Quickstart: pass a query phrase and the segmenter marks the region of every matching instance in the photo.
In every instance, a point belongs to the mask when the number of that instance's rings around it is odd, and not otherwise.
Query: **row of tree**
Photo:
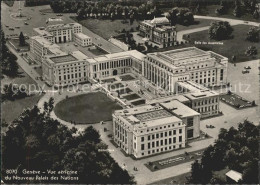
[[[255,184],[259,183],[258,178],[259,172],[258,163],[260,159],[258,151],[259,141],[259,134],[260,128],[257,126],[246,120],[242,123],[239,123],[238,130],[232,127],[228,130],[222,128],[214,145],[209,146],[204,152],[202,156],[201,162],[195,161],[192,165],[191,175],[189,183],[198,184],[222,184],[226,183],[225,178],[214,175],[214,171],[218,171],[226,168],[234,170],[242,173],[242,180],[238,183],[247,184]]]
[[[194,18],[192,12],[187,8],[180,8],[176,7],[172,9],[167,13],[166,17],[170,20],[172,26],[173,25],[179,24],[184,25],[190,25],[194,23]]]
[[[134,184],[135,182],[132,176],[129,175],[127,171],[123,170],[119,166],[106,150],[107,146],[101,141],[99,133],[91,126],[87,128],[82,132],[77,132],[76,128],[69,129],[65,126],[60,124],[57,120],[52,119],[49,115],[53,108],[54,101],[51,99],[46,103],[44,105],[44,111],[40,112],[39,108],[35,106],[31,109],[26,109],[9,127],[2,139],[2,174],[3,180],[6,175],[6,169],[17,169],[17,175],[23,177],[22,169],[46,171],[48,169],[56,171],[64,170],[71,171],[77,171],[76,179],[69,181],[72,184]],[[68,183],[68,181],[62,180],[55,181],[50,179],[48,180],[35,180],[29,183]],[[27,183],[27,181],[20,180],[19,182],[13,179],[5,183]],[[50,177],[52,175],[45,175]]]
[[[220,7],[219,7],[214,11],[219,15],[227,14],[230,9],[233,9],[233,14],[235,17],[239,17],[246,14],[252,14],[255,19],[259,19],[259,10],[257,6],[257,1],[255,0],[235,0],[233,4],[229,4],[231,3],[227,1],[221,1],[220,3]]]
[[[6,41],[3,30],[1,29],[0,33],[1,35],[1,41],[2,51],[1,60],[1,64],[0,66],[3,74],[8,76],[13,77],[17,75],[18,73],[18,66],[17,61],[16,63],[17,58],[14,54],[10,52],[6,45]]]

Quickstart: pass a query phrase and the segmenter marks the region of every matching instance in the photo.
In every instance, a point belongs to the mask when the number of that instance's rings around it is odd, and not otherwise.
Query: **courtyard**
[[[86,124],[97,123],[101,121],[105,121],[112,120],[112,114],[114,110],[118,110],[122,108],[115,102],[110,99],[107,95],[101,92],[92,92],[90,93],[81,95],[68,98],[61,101],[56,105],[54,111],[56,115],[56,116],[65,121],[70,122],[74,122],[77,124]]]

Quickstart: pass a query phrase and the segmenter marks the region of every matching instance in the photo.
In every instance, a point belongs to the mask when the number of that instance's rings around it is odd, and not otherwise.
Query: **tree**
[[[216,21],[212,23],[211,24],[211,25],[209,29],[209,36],[211,39],[218,40],[224,40],[230,38],[233,31],[233,29],[229,23],[230,22],[224,21]]]
[[[247,33],[247,35],[246,39],[252,42],[258,42],[260,38],[260,29],[256,27],[251,27]]]
[[[25,46],[25,38],[22,31],[21,33],[20,31],[19,40],[19,45],[21,46]]]
[[[243,123],[239,123],[237,130],[232,126],[229,130],[225,129],[221,129],[218,138],[213,146],[211,145],[204,151],[200,163],[196,160],[192,165],[192,169],[191,174],[190,183],[202,184],[206,184],[210,183],[213,184],[217,183],[226,184],[225,180],[215,175],[213,172],[221,170],[227,168],[238,171],[244,175],[240,183],[245,184],[253,184],[258,183],[258,178],[259,170],[258,166],[259,156],[258,149],[259,135],[260,127],[255,125],[249,121],[245,120]]]
[[[254,19],[259,19],[260,15],[259,17],[259,13],[257,9],[256,9],[253,14]]]
[[[252,56],[257,55],[257,48],[254,46],[249,46],[245,52],[246,55],[248,56]]]
[[[75,129],[69,129],[44,113],[42,113],[36,105],[31,109],[27,109],[9,126],[7,131],[2,140],[2,173],[3,177],[7,176],[6,169],[17,169],[18,171],[17,175],[24,176],[22,173],[22,169],[47,171],[45,170],[50,169],[57,171],[63,170],[72,171],[70,170],[77,171],[78,180],[71,180],[70,183],[91,184],[134,184],[135,182],[132,176],[129,175],[127,171],[121,169],[114,159],[109,154],[106,150],[108,146],[101,142],[98,132],[92,127],[88,128],[78,136],[73,136]],[[55,183],[66,184],[67,182],[62,180],[56,181],[50,180],[50,174],[47,181],[36,180],[29,183],[38,184],[46,183],[50,184]],[[16,183],[16,180],[10,180],[9,183]],[[19,183],[27,183],[27,181],[20,180]],[[65,174],[63,175],[68,177],[70,176]]]

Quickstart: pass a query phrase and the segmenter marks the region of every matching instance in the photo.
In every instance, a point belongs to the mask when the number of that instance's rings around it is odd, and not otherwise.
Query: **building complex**
[[[66,86],[94,80],[94,81],[113,76],[129,73],[133,73],[145,80],[154,87],[165,90],[172,95],[152,100],[146,102],[146,105],[115,111],[113,115],[113,130],[115,143],[127,153],[138,158],[147,156],[184,147],[189,139],[200,137],[200,119],[220,114],[219,113],[219,94],[209,89],[210,86],[219,86],[227,83],[227,67],[228,59],[211,51],[204,51],[194,47],[180,49],[163,52],[150,53],[145,55],[135,50],[126,51],[93,57],[89,57],[79,51],[67,53],[61,51],[59,47],[55,42],[63,42],[70,41],[71,37],[76,39],[80,37],[83,39],[90,39],[81,34],[82,27],[71,24],[60,26],[53,26],[43,30],[44,34],[31,37],[31,52],[34,56],[36,60],[40,60],[42,65],[42,76],[46,83],[52,86]],[[61,37],[57,36],[54,30],[65,28],[67,30]],[[90,44],[75,40],[82,45]]]
[[[173,46],[176,41],[177,33],[176,34],[176,29],[175,27],[170,25],[170,21],[165,17],[157,17],[159,18],[155,18],[152,20],[145,20],[140,23],[140,27],[139,32],[140,30],[140,35],[146,38],[150,41],[160,46],[160,47],[164,47]]]
[[[67,24],[60,24],[50,25],[46,27],[42,27],[36,28],[33,29],[33,35],[30,39],[30,51],[29,56],[30,54],[31,59],[39,63],[43,62],[42,61],[42,57],[49,54],[60,55],[64,54],[64,52],[62,52],[60,48],[57,44],[62,43],[64,43],[74,41],[78,44],[83,47],[92,45],[92,39],[86,35],[82,33],[82,25],[81,25],[77,23],[71,23]]]

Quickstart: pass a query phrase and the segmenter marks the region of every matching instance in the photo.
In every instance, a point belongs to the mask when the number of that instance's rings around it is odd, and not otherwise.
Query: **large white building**
[[[128,51],[110,54],[105,55],[93,58],[88,57],[79,51],[68,54],[56,55],[47,55],[43,57],[43,62],[42,66],[43,72],[43,78],[49,85],[64,86],[71,85],[84,82],[90,79],[98,79],[110,76],[128,73],[141,73],[142,65],[145,55],[135,50],[130,50],[132,51]]]
[[[32,60],[37,61],[35,62],[41,63],[42,61],[42,57],[45,55],[61,55],[66,53],[62,51],[61,51],[59,46],[56,44],[51,43],[50,41],[41,36],[34,36],[30,38],[30,50],[29,54]]]
[[[150,80],[153,84],[166,90],[170,92],[175,92],[175,83],[179,81],[184,81],[191,80],[197,83],[201,84],[205,86],[217,86],[222,85],[227,83],[227,68],[228,60],[227,58],[210,51],[204,51],[195,47],[191,47],[180,49],[167,51],[165,52],[149,53],[144,61],[143,70],[143,76]]]
[[[74,41],[78,44],[84,47],[87,46],[93,45],[92,44],[92,38],[82,33],[75,33],[74,36]]]
[[[159,105],[144,105],[144,106],[120,110],[114,112],[113,117],[113,126],[114,140],[116,144],[128,154],[139,158],[160,153],[174,150],[180,148],[184,148],[186,142],[185,140],[186,136],[185,125],[182,120],[172,114]]]

